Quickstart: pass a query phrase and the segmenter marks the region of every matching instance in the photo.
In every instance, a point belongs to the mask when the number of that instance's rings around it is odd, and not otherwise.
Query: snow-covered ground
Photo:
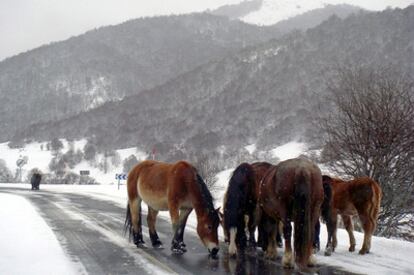
[[[27,174],[31,169],[35,168],[39,169],[42,173],[49,173],[49,165],[53,157],[52,151],[46,149],[47,143],[32,142],[21,148],[9,148],[8,143],[0,143],[0,159],[4,160],[9,170],[14,174],[17,168],[16,163],[18,159],[27,158],[27,164],[24,165],[22,169],[22,182],[27,182]],[[110,164],[107,173],[105,173],[95,165],[93,165],[89,162],[84,160],[78,164],[72,169],[67,168],[69,173],[69,171],[77,173],[82,170],[88,170],[90,173],[90,177],[94,178],[98,183],[107,184],[116,183],[115,174],[119,174],[122,173],[122,161],[134,154],[139,161],[147,158],[147,154],[139,150],[135,147],[116,150],[120,157],[120,163],[115,166]],[[71,145],[65,139],[61,139],[63,146],[60,153],[66,153],[72,145],[73,151],[82,150],[82,151],[87,141],[85,139],[74,141]],[[96,159],[96,163],[102,162],[103,154],[97,154]]]
[[[86,274],[82,265],[73,263],[68,259],[52,231],[40,216],[35,208],[25,199],[19,196],[8,194],[0,193],[0,274]]]
[[[348,252],[348,236],[345,230],[338,229],[338,246],[336,252],[330,257],[323,256],[323,250],[317,254],[317,258],[318,262],[339,267],[352,272],[377,275],[384,274],[414,274],[414,243],[377,237],[373,237],[371,253],[367,255],[361,256],[356,252],[352,253]],[[23,230],[19,232],[19,221],[8,221],[4,212],[9,212],[7,215],[11,215],[9,209],[13,209],[12,214],[20,208],[13,206],[22,204],[23,199],[16,196],[7,195],[7,207],[8,211],[4,210],[3,202],[6,195],[0,194],[0,228],[2,233],[0,239],[0,274],[16,274],[20,270],[9,269],[17,272],[8,272],[7,268],[16,268],[14,264],[4,265],[2,263],[6,256],[17,264],[24,258],[25,264],[29,256],[26,257],[21,254],[21,249],[31,250],[29,249],[35,245],[28,245],[26,240],[24,248],[19,249],[15,246],[9,248],[3,244],[9,240],[14,239],[18,239],[25,240],[21,237],[27,235]],[[85,194],[99,199],[113,202],[122,207],[125,207],[127,198],[125,184],[118,190],[117,186],[113,185],[101,185],[97,186],[77,185],[42,185],[41,189],[56,192],[65,192]],[[193,212],[189,219],[187,229],[195,232],[196,220]],[[69,274],[77,269],[67,263],[58,268],[68,268],[67,272],[58,272],[55,274]],[[357,244],[357,249],[359,249],[363,241],[363,234],[355,231],[355,236]],[[327,235],[325,226],[322,226],[321,233],[321,246],[324,247]],[[0,184],[0,186],[10,186],[24,188],[29,188],[29,184]],[[227,170],[221,173],[220,180],[226,181],[232,170]],[[43,245],[56,242],[55,239],[48,237],[41,241]],[[160,212],[160,216],[165,219],[169,220],[169,216],[168,212]],[[6,238],[3,232],[7,226],[10,230]],[[21,213],[27,212],[28,206],[21,206],[26,209]],[[32,212],[28,212],[30,217],[36,216]],[[221,199],[216,201],[217,206],[221,204]],[[50,264],[44,264],[50,269]],[[222,229],[218,230],[222,236]],[[227,184],[223,181],[220,185]],[[54,252],[53,254],[63,255],[58,253]],[[24,220],[19,217],[17,220]]]
[[[394,8],[398,7],[403,9],[414,2],[411,0],[383,0],[379,1],[365,0],[264,0],[261,8],[240,19],[248,23],[262,25],[270,25],[275,24],[280,21],[288,19],[312,10],[322,8],[326,5],[348,4],[357,6],[372,11],[378,11],[386,9],[387,7]]]
[[[348,252],[348,237],[346,231],[339,229],[338,234],[339,245],[336,252],[330,257],[323,256],[323,251],[317,254],[318,262],[340,267],[353,272],[371,274],[414,274],[414,243],[375,237],[372,241],[372,253],[363,256]],[[24,219],[19,218],[11,221],[15,213],[29,213],[24,211],[19,211],[17,207],[10,205],[20,205],[25,209],[29,207],[21,205],[28,202],[21,198],[16,196],[5,195],[0,193],[0,228],[2,233],[0,237],[0,274],[17,274],[20,270],[6,269],[13,268],[14,264],[3,265],[1,260],[12,259],[16,262],[28,257],[23,257],[19,249],[10,248],[2,244],[13,238],[25,240],[19,236],[29,236],[13,228],[24,228],[19,222]],[[115,203],[121,207],[125,207],[127,199],[126,186],[122,184],[119,189],[117,185],[108,184],[104,185],[47,185],[43,184],[40,189],[55,192],[65,192],[86,194],[97,198]],[[0,158],[7,155],[7,162],[13,165],[17,157],[23,152],[30,155],[28,167],[31,163],[34,167],[45,167],[40,164],[51,160],[50,152],[40,150],[40,144],[31,144],[23,150],[6,150],[4,144],[0,144]],[[273,157],[283,160],[296,157],[306,150],[306,144],[293,141],[270,150]],[[223,171],[217,174],[216,191],[214,195],[216,207],[221,206],[223,197],[230,177],[234,168]],[[145,154],[138,154],[139,150],[135,148],[117,150],[123,159],[134,153],[139,155],[140,158],[145,158]],[[90,169],[102,177],[111,177],[111,181],[114,182],[113,177],[114,170],[105,175],[98,170],[96,171],[85,162],[79,169]],[[193,212],[189,218],[187,229],[195,233],[196,223],[196,218]],[[80,272],[69,264],[62,264],[62,268],[69,268],[63,273]],[[29,184],[0,184],[0,186],[10,186],[29,189]],[[363,234],[356,232],[357,248],[361,246],[363,239]],[[325,246],[326,232],[324,225],[321,231],[321,245]],[[56,240],[48,236],[42,243],[56,243]],[[169,220],[169,212],[160,212],[160,217]],[[253,153],[256,149],[255,145],[251,144],[246,149]],[[25,249],[30,255],[30,248],[36,245],[26,245]],[[34,210],[28,216],[41,218],[33,214]],[[8,227],[13,229],[6,232],[3,228]],[[25,224],[25,228],[32,227]],[[2,204],[7,203],[7,208]],[[36,223],[42,223],[38,219]],[[219,233],[223,234],[220,228]],[[39,274],[43,270],[39,269]],[[63,255],[58,253],[54,255]]]

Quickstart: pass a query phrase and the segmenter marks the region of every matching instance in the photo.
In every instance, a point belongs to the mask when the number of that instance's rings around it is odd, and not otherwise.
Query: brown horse
[[[359,254],[364,254],[369,253],[371,245],[371,237],[376,227],[382,195],[381,189],[378,183],[369,177],[363,177],[348,181],[344,181],[340,179],[334,178],[324,175],[323,180],[324,184],[330,184],[332,188],[331,217],[334,227],[333,229],[332,240],[328,237],[327,249],[329,246],[333,252],[337,245],[336,231],[337,225],[337,214],[341,215],[345,228],[349,235],[350,244],[349,251],[351,252],[355,251],[355,239],[353,232],[352,215],[358,215],[364,231],[364,239],[362,247],[359,252]]]
[[[320,170],[315,164],[308,160],[299,158],[284,161],[269,169],[262,181],[260,186],[259,201],[260,209],[272,219],[276,221],[282,220],[283,224],[283,230],[285,242],[285,251],[282,262],[284,267],[289,268],[293,268],[294,264],[291,245],[292,221],[294,222],[294,243],[295,261],[300,268],[315,264],[312,255],[312,246],[315,226],[320,214],[320,207],[323,201],[324,193],[322,185],[322,178]],[[270,232],[268,246],[266,250],[266,257],[275,258],[277,254],[275,237],[277,226],[273,226],[273,232]]]
[[[185,161],[180,161],[174,164],[171,164],[148,160],[142,162],[134,167],[129,173],[127,182],[128,200],[126,224],[125,229],[132,234],[134,243],[139,247],[145,246],[142,236],[141,221],[141,201],[144,201],[148,206],[148,214],[147,219],[150,237],[153,247],[157,248],[162,247],[155,228],[156,218],[158,211],[169,211],[170,213],[174,235],[172,242],[171,249],[174,253],[181,254],[187,251],[183,239],[183,235],[188,216],[194,208],[197,216],[197,231],[201,240],[212,256],[216,256],[219,249],[217,229],[219,225],[219,218],[217,210],[214,209],[212,197],[205,183],[194,167]]]

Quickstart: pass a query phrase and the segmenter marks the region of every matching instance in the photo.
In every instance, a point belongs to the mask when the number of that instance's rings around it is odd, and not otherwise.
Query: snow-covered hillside
[[[14,174],[17,168],[16,163],[19,159],[27,158],[27,164],[22,167],[22,181],[25,182],[29,171],[35,168],[39,169],[44,174],[50,173],[49,165],[53,157],[52,151],[47,149],[47,143],[32,142],[21,148],[9,148],[8,143],[0,143],[0,160],[4,160],[8,169]],[[67,167],[65,172],[72,172],[78,174],[82,170],[88,170],[90,173],[90,177],[94,178],[99,184],[107,184],[116,183],[115,174],[122,173],[123,167],[122,168],[123,161],[132,155],[136,156],[137,160],[144,160],[149,156],[136,147],[128,148],[115,150],[119,156],[120,160],[117,165],[108,165],[106,173],[97,164],[102,162],[104,157],[102,153],[97,155],[93,163],[83,160],[71,169]],[[268,151],[272,156],[280,160],[296,157],[306,151],[306,144],[294,141],[292,141]],[[60,153],[64,154],[70,149],[75,151],[79,150],[83,150],[87,141],[84,139],[72,142],[71,143],[64,139],[61,139],[63,146]],[[256,144],[251,144],[245,148],[252,155],[256,150]],[[219,186],[221,191],[226,186]],[[223,177],[221,172],[218,177]]]
[[[404,8],[414,2],[411,0],[383,0],[379,1],[363,0],[285,0],[264,0],[261,8],[241,18],[244,21],[248,23],[262,25],[271,25],[276,23],[312,10],[322,8],[326,5],[348,4],[357,6],[367,10],[376,11],[382,10],[388,7],[395,8],[397,7]]]

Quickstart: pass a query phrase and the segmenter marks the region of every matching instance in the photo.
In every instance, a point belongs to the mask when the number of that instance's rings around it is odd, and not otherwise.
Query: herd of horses
[[[181,254],[187,252],[183,237],[188,216],[194,208],[197,219],[197,233],[212,257],[216,257],[219,249],[218,226],[222,225],[230,257],[242,254],[247,247],[261,247],[266,258],[275,259],[277,255],[277,248],[282,246],[281,234],[284,239],[284,253],[281,264],[286,268],[293,268],[295,264],[301,269],[316,265],[313,253],[319,249],[320,218],[325,222],[328,234],[325,256],[331,255],[337,245],[336,231],[337,227],[337,216],[341,215],[345,227],[349,235],[350,244],[349,251],[355,251],[355,239],[353,233],[352,216],[358,215],[364,234],[364,241],[359,253],[364,254],[369,253],[371,245],[371,238],[376,226],[382,194],[379,184],[369,177],[363,177],[347,181],[323,175],[317,165],[305,158],[293,158],[274,165],[264,162],[242,163],[235,169],[230,179],[224,199],[222,212],[214,208],[213,199],[205,183],[195,167],[188,162],[180,161],[172,164],[149,160],[144,161],[135,166],[129,173],[127,183],[128,201],[125,228],[137,247],[146,247],[142,234],[141,201],[148,205],[147,221],[151,243],[154,248],[163,248],[155,227],[158,211],[169,211],[174,234],[171,246],[172,253]],[[291,244],[292,231],[293,222],[293,249]],[[256,242],[256,229],[258,238]]]

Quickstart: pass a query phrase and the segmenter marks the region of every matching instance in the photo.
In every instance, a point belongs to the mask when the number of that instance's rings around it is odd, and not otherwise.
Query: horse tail
[[[371,182],[372,193],[371,204],[371,208],[369,212],[369,217],[374,226],[376,227],[378,216],[380,209],[381,200],[382,196],[382,191],[379,185],[379,184],[374,181]]]
[[[127,203],[126,216],[125,222],[124,225],[124,235],[126,235],[128,231],[128,236],[130,242],[133,231],[132,233],[132,224],[131,213],[129,203]]]
[[[127,183],[127,196],[128,198],[126,210],[126,217],[124,225],[124,234],[125,236],[128,231],[130,241],[133,233],[132,215],[131,210],[131,203],[138,198],[138,189],[137,184],[139,173],[142,168],[142,163],[138,164],[131,169],[128,174]],[[141,213],[138,214],[141,215]]]
[[[325,182],[323,183],[324,197],[323,202],[321,206],[321,213],[322,219],[325,223],[329,223],[331,215],[332,209],[331,211],[332,203],[332,188],[330,184]]]
[[[309,175],[303,174],[306,173],[302,171],[296,175],[295,183],[294,198],[294,239],[295,261],[301,268],[307,267],[307,263],[310,256],[311,252],[310,246],[312,238],[311,219],[311,200]]]

